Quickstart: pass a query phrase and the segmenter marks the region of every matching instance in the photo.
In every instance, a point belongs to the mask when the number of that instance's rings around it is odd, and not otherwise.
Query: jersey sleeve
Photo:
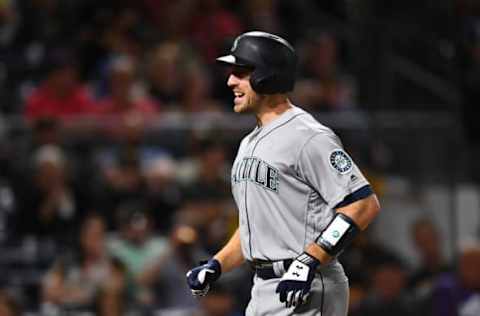
[[[300,178],[317,191],[329,206],[333,208],[338,207],[341,202],[350,197],[356,192],[366,187],[370,190],[369,183],[349,155],[344,149],[338,137],[333,134],[331,135],[319,133],[311,137],[303,146],[300,150],[297,162],[297,172]]]

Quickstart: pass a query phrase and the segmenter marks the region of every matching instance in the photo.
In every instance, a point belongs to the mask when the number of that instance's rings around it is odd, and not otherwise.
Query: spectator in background
[[[121,267],[110,259],[106,251],[105,224],[102,218],[93,214],[86,217],[80,228],[78,247],[72,254],[57,259],[53,267],[44,278],[43,285],[43,312],[47,314],[54,314],[55,311],[61,314],[66,312],[83,313],[89,312],[97,315],[108,316],[116,316],[123,315],[122,311],[124,288],[124,275]]]
[[[82,76],[88,80],[95,82],[104,75],[112,56],[126,55],[138,61],[142,59],[145,52],[146,44],[149,39],[156,38],[157,34],[145,17],[141,9],[141,2],[107,0],[99,1],[86,0],[84,1],[75,1],[79,8],[75,11],[78,21],[75,26],[75,31],[78,37],[75,45],[78,49],[80,53],[80,61],[82,65]]]
[[[471,244],[465,245],[462,248],[458,258],[457,272],[444,274],[437,282],[433,292],[433,297],[432,316],[475,316],[480,315],[480,244],[477,242]]]
[[[219,139],[212,135],[201,136],[197,139],[192,140],[195,154],[190,161],[184,162],[185,168],[180,167],[180,178],[185,184],[185,191],[188,196],[192,198],[201,197],[224,198],[229,196],[229,182],[228,173],[229,165],[226,159],[227,157],[225,144]]]
[[[152,217],[154,218],[156,231],[161,234],[167,235],[172,227],[174,215],[179,206],[181,199],[181,191],[176,181],[176,164],[174,160],[168,157],[164,157],[150,160],[142,170],[146,185],[146,199],[148,206],[152,211]]]
[[[158,102],[162,104],[165,110],[173,112],[195,112],[209,110],[217,110],[223,108],[210,96],[211,86],[210,79],[205,70],[199,62],[198,58],[193,52],[192,48],[184,43],[177,41],[167,41],[160,44],[152,50],[149,61],[148,74],[148,78],[150,86],[150,93]]]
[[[100,182],[95,192],[97,204],[99,205],[107,221],[109,230],[115,229],[117,222],[117,217],[116,212],[121,205],[133,199],[143,199],[145,192],[145,182],[141,171],[141,167],[137,151],[124,150],[119,152],[118,160],[107,166],[103,166],[99,181]]]
[[[304,51],[303,69],[304,77],[298,81],[294,95],[294,99],[296,103],[306,104],[313,111],[333,112],[344,110],[349,110],[355,107],[355,91],[352,77],[345,73],[342,67],[339,54],[338,42],[336,38],[333,34],[326,32],[319,32],[306,40]]]
[[[217,198],[216,200],[212,200],[213,208],[214,212],[204,227],[199,227],[201,234],[200,240],[204,249],[211,255],[214,255],[217,250],[228,241],[235,231],[236,225],[238,225],[238,221],[237,217],[238,215],[236,207],[230,199]],[[202,213],[197,215],[202,216]]]
[[[108,80],[108,92],[106,96],[100,100],[96,106],[96,110],[101,119],[109,118],[113,118],[116,123],[122,123],[127,124],[131,121],[138,120],[144,121],[158,113],[160,109],[160,105],[152,100],[141,88],[137,79],[137,65],[135,60],[125,55],[113,58],[109,67]]]
[[[89,94],[85,86],[81,84],[78,78],[77,67],[73,53],[65,49],[57,49],[50,52],[45,63],[46,78],[33,92],[27,99],[24,111],[25,116],[32,121],[41,118],[71,119],[93,114],[93,104]]]
[[[163,104],[166,110],[171,111],[180,110],[179,107],[181,100],[184,87],[184,82],[186,74],[185,70],[190,68],[191,62],[183,54],[185,51],[181,44],[176,42],[165,42],[152,49],[148,64],[147,73],[150,86],[150,94],[159,102]]]
[[[188,270],[189,265],[197,262],[205,257],[205,253],[199,244],[199,233],[194,227],[188,224],[177,222],[174,225],[170,233],[166,252],[153,263],[146,272],[139,280],[144,286],[155,287],[155,295],[157,298],[155,305],[162,310],[167,311],[175,311],[181,315],[192,315],[193,311],[199,306],[199,301],[193,298],[188,292],[188,288],[185,282],[181,282]]]
[[[370,294],[371,283],[377,268],[387,262],[396,262],[396,257],[391,251],[380,244],[376,243],[374,239],[370,236],[368,231],[362,232],[340,256],[340,260],[346,272],[349,276],[350,291],[349,302],[349,310],[356,311],[364,302]]]
[[[101,30],[103,48],[106,49],[110,56],[129,56],[137,61],[140,59],[144,51],[142,33],[146,33],[146,26],[140,11],[135,9],[135,5],[120,4],[119,9],[115,11],[105,28]],[[110,8],[116,4],[113,0]]]
[[[144,144],[144,137],[149,124],[156,118],[160,108],[159,103],[154,101],[144,92],[136,78],[137,66],[134,60],[126,56],[119,56],[112,61],[109,74],[109,92],[107,96],[101,99],[97,105],[97,117],[102,123],[103,132],[115,142],[109,146],[97,150],[97,159],[100,164],[101,171],[107,186],[110,190],[103,202],[112,203],[114,209],[117,203],[108,199],[124,198],[119,195],[129,195],[139,193],[143,188],[143,181],[141,173],[141,167],[145,160],[165,154],[165,150]],[[111,205],[104,205],[103,209],[109,213],[112,209]],[[98,192],[103,197],[103,192]]]
[[[226,274],[224,280],[213,286],[212,298],[198,300],[189,295],[187,285],[182,280],[191,265],[208,256],[202,244],[202,232],[189,223],[198,223],[202,221],[191,217],[202,217],[201,213],[191,214],[179,217],[169,236],[168,251],[154,263],[141,280],[146,287],[156,284],[156,296],[158,300],[156,304],[160,311],[160,315],[171,313],[176,315],[187,316],[240,316],[239,310],[245,307],[248,300],[251,286],[252,270],[247,266],[235,272]],[[208,227],[210,220],[206,220]]]
[[[206,112],[223,112],[225,109],[225,105],[212,98],[212,83],[209,74],[201,64],[197,64],[194,68],[189,71],[186,80],[186,85],[184,88],[185,91],[182,104],[182,112],[187,113],[195,112],[199,113]]]
[[[95,149],[94,158],[99,170],[96,180],[95,199],[104,212],[109,224],[109,228],[113,227],[115,209],[124,201],[132,199],[146,199],[155,212],[171,212],[175,205],[178,198],[178,193],[172,178],[173,177],[174,167],[170,152],[163,147],[147,141],[146,126],[140,121],[134,121],[126,125],[122,129],[118,129],[111,142]],[[163,223],[156,223],[156,227],[164,227],[168,220],[168,215]],[[168,192],[173,195],[166,196]]]
[[[91,178],[85,170],[91,167],[86,158],[88,151],[84,150],[79,153],[71,150],[76,145],[67,135],[60,119],[50,118],[40,118],[32,122],[30,137],[21,139],[15,138],[9,140],[10,146],[9,151],[16,154],[9,159],[7,171],[14,191],[15,203],[16,204],[13,218],[20,216],[29,221],[35,220],[38,207],[49,199],[53,203],[55,190],[61,191],[60,186],[65,187],[66,194],[60,194],[68,198],[59,198],[72,202],[75,209],[73,219],[75,220],[82,216],[82,211],[90,207],[92,198],[90,187]],[[18,223],[22,229],[29,225],[34,229],[38,229],[35,224]],[[63,180],[41,178],[51,174],[57,178],[62,176]],[[62,217],[70,218],[69,212],[62,211]],[[64,143],[64,139],[70,139]],[[44,198],[44,202],[39,200]]]
[[[446,260],[442,252],[440,241],[442,240],[437,228],[431,220],[427,218],[420,218],[414,222],[411,229],[411,233],[415,248],[420,256],[420,266],[410,275],[409,286],[416,292],[422,292],[417,295],[426,294],[430,292],[438,275],[449,270]]]
[[[363,315],[374,316],[399,316],[412,315],[415,307],[412,300],[407,294],[407,270],[403,263],[396,257],[392,257],[372,267],[371,283],[371,287],[367,296],[351,313],[352,316],[359,316]]]
[[[154,302],[155,298],[152,294],[149,281],[156,279],[150,272],[151,268],[159,258],[165,255],[167,248],[167,242],[166,238],[153,234],[152,229],[153,224],[150,215],[143,204],[139,202],[133,201],[131,202],[122,204],[119,208],[117,213],[119,222],[119,228],[120,234],[112,238],[108,243],[109,252],[112,257],[120,261],[126,270],[127,282],[127,290],[133,304],[129,308],[138,309],[150,305]]]
[[[30,184],[25,182],[25,178],[31,177],[32,162],[32,158],[39,148],[49,145],[59,148],[61,147],[64,134],[62,134],[62,125],[59,119],[50,117],[36,119],[32,122],[29,137],[24,141],[14,138],[2,142],[5,149],[9,151],[9,159],[8,163],[10,168],[6,168],[4,171],[10,173],[10,177],[19,192],[24,191],[24,187]],[[15,159],[12,159],[13,155],[15,152]]]
[[[218,249],[218,245],[223,243],[231,237],[238,225],[238,218],[234,203],[218,197],[200,195],[195,197],[187,196],[184,205],[177,211],[173,229],[170,238],[170,253],[157,263],[156,269],[161,272],[159,277],[158,296],[167,298],[167,308],[181,309],[198,307],[198,300],[188,296],[188,288],[185,282],[180,286],[181,280],[185,278],[185,274],[191,266],[210,256]],[[245,309],[250,299],[253,272],[250,266],[246,264],[236,270],[226,273],[220,283],[212,285],[214,290],[217,285],[221,287],[219,297],[212,298],[198,309],[199,315],[214,313],[222,311],[235,314],[236,311]],[[229,294],[224,292],[226,283],[231,291],[230,293],[235,293],[235,303],[233,308],[230,304]],[[198,315],[193,311],[189,310],[185,315]],[[213,305],[219,303],[218,311]]]
[[[75,220],[81,217],[82,208],[79,204],[78,197],[70,182],[69,161],[62,150],[58,147],[53,145],[46,145],[37,149],[33,158],[33,169],[32,186],[25,186],[22,191],[19,191],[19,200],[18,213],[16,219],[16,225],[19,236],[32,236],[50,241],[54,241],[57,245],[64,245],[68,242],[75,224]]]

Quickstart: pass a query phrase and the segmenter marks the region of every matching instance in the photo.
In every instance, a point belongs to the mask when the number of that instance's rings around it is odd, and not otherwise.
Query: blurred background
[[[476,0],[247,0],[243,1],[223,0],[0,0],[0,315],[178,315],[241,316],[249,299],[252,273],[247,266],[223,276],[205,299],[193,300],[184,280],[186,270],[214,254],[236,229],[237,213],[230,194],[229,171],[240,140],[255,124],[253,117],[232,115],[232,95],[226,85],[226,73],[213,62],[215,57],[228,51],[234,37],[247,30],[263,30],[284,36],[294,44],[300,57],[299,77],[291,101],[305,108],[340,135],[345,146],[371,182],[381,202],[383,211],[371,226],[340,256],[351,282],[350,315],[437,315],[480,316],[480,133],[476,108],[480,100],[480,2]]]

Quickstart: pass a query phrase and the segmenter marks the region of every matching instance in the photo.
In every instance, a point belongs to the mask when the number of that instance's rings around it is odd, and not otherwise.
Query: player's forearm
[[[219,261],[223,272],[227,272],[232,270],[241,265],[245,260],[243,256],[241,248],[239,231],[238,228],[229,241],[229,242],[213,257]]]
[[[337,211],[346,215],[357,225],[360,230],[364,230],[373,220],[377,216],[380,209],[379,203],[377,198],[375,194],[373,194],[368,197],[341,208],[337,209]],[[313,242],[306,247],[305,251],[319,260],[323,264],[328,263],[332,258],[332,256],[328,254],[326,250],[319,245],[317,243]]]
[[[305,252],[306,252],[320,261],[321,264],[325,264],[331,261],[332,257],[323,249],[318,245],[315,243],[311,243],[306,247]]]

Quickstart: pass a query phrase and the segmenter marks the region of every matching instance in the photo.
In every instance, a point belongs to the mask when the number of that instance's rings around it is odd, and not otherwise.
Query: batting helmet
[[[294,48],[284,39],[276,35],[264,32],[256,31],[240,34],[235,40],[231,49],[231,54],[217,58],[217,61],[225,64],[249,68],[253,69],[250,79],[250,83],[254,91],[261,94],[265,94],[284,93],[293,90],[295,82],[295,78],[297,62],[297,57]]]

